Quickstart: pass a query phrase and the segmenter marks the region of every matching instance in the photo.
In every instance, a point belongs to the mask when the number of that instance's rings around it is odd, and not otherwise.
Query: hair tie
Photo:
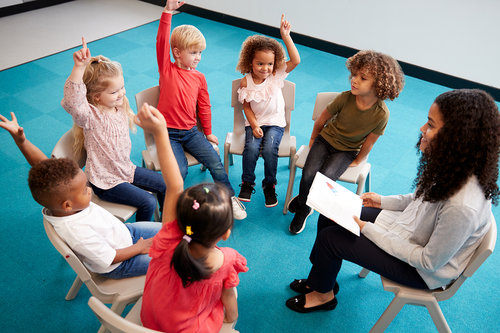
[[[198,210],[200,206],[200,204],[195,200],[194,199],[192,207],[194,210]]]
[[[185,240],[189,243],[191,242],[192,238],[187,235],[184,235],[183,238]]]
[[[207,187],[203,187],[204,191],[208,194],[209,193],[209,189]]]
[[[189,226],[186,226],[186,235],[190,235],[189,236],[193,234],[192,229],[191,231],[191,226],[187,225]]]

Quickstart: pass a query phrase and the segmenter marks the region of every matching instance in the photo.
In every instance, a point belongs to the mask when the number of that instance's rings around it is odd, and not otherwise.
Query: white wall
[[[433,70],[498,88],[500,88],[500,0],[420,0],[416,1],[400,0],[319,0],[311,1],[289,0],[188,0],[188,4],[264,24],[278,27],[281,13],[285,13],[292,24],[293,31],[356,49],[373,49],[389,54],[399,60]]]

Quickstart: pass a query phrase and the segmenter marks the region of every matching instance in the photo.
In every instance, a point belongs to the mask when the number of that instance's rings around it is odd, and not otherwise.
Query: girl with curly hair
[[[241,81],[238,91],[238,99],[243,104],[243,108],[246,119],[245,124],[245,145],[243,153],[243,169],[241,189],[238,199],[249,203],[255,186],[255,169],[258,156],[262,154],[264,161],[264,178],[262,182],[266,207],[274,207],[278,203],[275,189],[279,146],[286,126],[284,97],[281,89],[287,76],[300,62],[300,56],[290,36],[291,24],[281,16],[280,32],[291,60],[286,61],[286,55],[283,46],[277,41],[271,38],[259,35],[250,36],[243,43],[237,68],[241,73],[246,75]]]
[[[293,235],[302,232],[305,227],[307,217],[311,215],[313,210],[305,204],[316,172],[320,172],[333,180],[337,180],[347,168],[356,166],[365,160],[378,138],[383,134],[389,118],[389,111],[384,101],[387,99],[394,100],[402,90],[404,85],[404,75],[397,61],[388,55],[369,50],[359,52],[347,60],[346,66],[350,72],[351,90],[341,93],[325,108],[316,120],[314,124],[309,144],[310,150],[303,169],[299,192],[288,204],[288,210],[295,214],[288,229]]]
[[[313,266],[307,279],[295,280],[289,286],[301,295],[290,298],[285,305],[297,312],[309,312],[317,310],[333,310],[338,303],[335,295],[338,291],[337,277],[343,260],[351,261],[400,284],[419,289],[434,289],[448,285],[462,273],[476,249],[494,221],[490,205],[498,203],[499,189],[497,184],[500,143],[500,115],[497,107],[491,96],[480,90],[461,89],[447,92],[437,97],[429,110],[427,122],[420,128],[421,136],[418,145],[421,157],[415,182],[416,192],[405,195],[383,196],[373,193],[362,194],[363,206],[361,218],[354,218],[361,230],[360,238],[321,215],[318,222],[318,233],[310,257]]]

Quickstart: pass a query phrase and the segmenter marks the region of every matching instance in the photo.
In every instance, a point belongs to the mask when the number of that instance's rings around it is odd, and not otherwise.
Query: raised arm
[[[300,62],[300,56],[298,51],[290,35],[291,28],[291,24],[286,20],[283,13],[281,17],[280,29],[280,33],[283,41],[284,41],[290,60],[286,62],[286,67],[285,71],[288,73],[292,71]]]
[[[0,114],[0,127],[6,129],[10,134],[18,147],[30,165],[32,166],[37,163],[48,158],[42,151],[28,140],[27,140],[25,135],[24,130],[18,123],[15,115],[12,111],[11,114],[12,120],[8,120],[7,118]]]
[[[171,147],[168,134],[166,121],[163,116],[156,108],[144,103],[135,118],[135,123],[146,131],[152,133],[154,137],[157,149],[162,175],[166,184],[166,190],[162,221],[163,223],[171,221],[176,218],[176,206],[178,198],[183,190],[183,179],[180,173],[179,168]]]
[[[87,47],[87,44],[84,37],[82,37],[82,49],[78,50],[73,54],[74,66],[72,71],[68,79],[75,83],[82,83],[83,74],[87,65],[89,64],[91,56],[90,51]]]

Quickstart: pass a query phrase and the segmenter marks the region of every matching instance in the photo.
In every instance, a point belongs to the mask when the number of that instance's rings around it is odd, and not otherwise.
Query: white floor
[[[2,50],[0,54],[0,70],[5,69],[72,48],[80,44],[82,35],[89,42],[159,19],[161,12],[161,7],[137,0],[78,0],[37,10],[0,18],[0,43]]]

